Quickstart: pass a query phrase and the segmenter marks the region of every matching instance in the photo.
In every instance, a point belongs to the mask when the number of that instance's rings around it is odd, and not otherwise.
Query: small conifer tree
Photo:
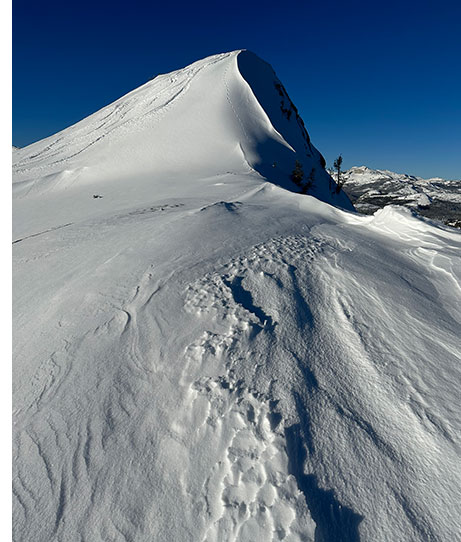
[[[298,160],[296,160],[294,169],[293,170],[291,174],[291,179],[296,185],[301,186],[303,178],[304,178],[304,173],[302,165]]]
[[[337,173],[337,180],[336,193],[339,193],[341,189],[344,184],[345,180],[343,180],[341,176],[342,172],[341,170],[342,162],[343,160],[342,155],[339,155],[337,159],[334,162],[334,166],[332,166],[336,169]]]
[[[302,186],[301,192],[304,194],[308,194],[306,193],[313,187],[315,179],[315,168],[312,168],[310,173],[306,181]]]

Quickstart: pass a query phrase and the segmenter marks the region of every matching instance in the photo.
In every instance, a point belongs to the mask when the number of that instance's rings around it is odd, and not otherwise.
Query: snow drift
[[[61,133],[14,152],[14,366],[14,540],[296,541],[456,540],[460,499],[459,333],[461,316],[460,234],[390,206],[367,217],[353,213],[347,197],[335,194],[318,151],[313,147],[303,123],[272,68],[248,51],[213,56],[170,74],[162,75]],[[298,194],[288,176],[298,158],[307,174],[314,169],[315,183],[310,196]]]

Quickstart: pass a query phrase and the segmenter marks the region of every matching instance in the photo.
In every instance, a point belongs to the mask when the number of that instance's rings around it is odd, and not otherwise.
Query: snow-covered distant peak
[[[406,180],[418,180],[421,178],[403,173],[396,173],[389,170],[385,170],[373,169],[363,165],[361,166],[354,166],[344,172],[345,177],[349,180],[359,183],[360,182],[368,182],[371,180],[379,179]]]
[[[402,205],[416,210],[427,217],[437,219],[449,224],[458,223],[461,216],[461,180],[446,180],[439,178],[424,179],[413,175],[398,173],[387,170],[376,170],[363,166],[355,166],[342,173],[345,182],[344,189],[351,198],[357,210],[364,213],[370,214],[387,205]],[[331,172],[333,178],[337,177],[336,172]]]

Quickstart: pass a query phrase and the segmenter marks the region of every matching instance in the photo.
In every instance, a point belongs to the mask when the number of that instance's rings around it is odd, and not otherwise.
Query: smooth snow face
[[[265,181],[253,160],[265,152],[263,133],[283,149],[296,149],[305,141],[271,113],[271,92],[258,88],[234,53],[214,57],[155,80],[57,136],[15,152],[14,223],[14,540],[253,541],[374,541],[455,540],[459,532],[461,425],[459,408],[461,293],[461,235],[451,228],[437,227],[397,207],[388,207],[371,216],[361,216]],[[203,163],[188,153],[186,131],[208,144],[211,155],[195,144]],[[149,88],[164,89],[161,121]],[[165,144],[165,162],[157,163],[163,138],[156,139],[156,126],[174,149]],[[199,103],[205,90],[216,122]],[[232,97],[239,89],[241,100],[227,102],[225,79]],[[212,128],[217,140],[197,128],[197,122]],[[166,88],[177,84],[176,99]]]

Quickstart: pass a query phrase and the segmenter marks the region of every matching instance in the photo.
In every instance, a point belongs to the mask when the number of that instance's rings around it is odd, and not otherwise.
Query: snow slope
[[[271,68],[251,53],[238,51],[204,59],[182,70],[159,77],[63,132],[14,153],[14,363],[13,367],[14,415],[14,540],[241,541],[269,540],[366,541],[456,540],[459,535],[460,486],[459,337],[461,314],[460,232],[436,225],[390,206],[371,216],[356,215],[344,194],[336,195],[300,120]],[[288,176],[297,157],[306,171],[316,170],[315,196],[298,194]]]
[[[107,198],[97,207],[109,210],[126,208],[128,203],[141,204],[155,192],[158,198],[184,194],[191,195],[197,192],[197,180],[216,175],[253,175],[258,172],[279,185],[300,191],[289,179],[297,158],[302,161],[307,176],[314,167],[316,182],[312,193],[321,199],[352,209],[350,202],[344,194],[332,196],[328,187],[330,178],[324,169],[320,153],[310,144],[309,137],[295,111],[288,119],[281,111],[294,108],[271,67],[248,51],[213,56],[172,73],[161,75],[89,117],[59,133],[15,152],[13,156],[14,183],[13,190],[25,213],[16,215],[14,227],[20,236],[37,230],[35,219],[40,216],[38,224],[53,227],[54,223],[74,218],[64,203],[70,196],[75,198],[75,212],[80,218],[89,193],[102,194]],[[64,215],[49,217],[49,222],[43,222],[45,212],[37,212],[37,201],[54,202],[57,214],[62,207]],[[258,89],[259,102],[241,71],[252,73],[263,76],[265,83]],[[88,210],[88,217],[95,211],[92,204]],[[188,173],[189,181],[184,182],[184,172]],[[47,192],[43,200],[36,197]],[[214,187],[216,194],[223,190]]]

